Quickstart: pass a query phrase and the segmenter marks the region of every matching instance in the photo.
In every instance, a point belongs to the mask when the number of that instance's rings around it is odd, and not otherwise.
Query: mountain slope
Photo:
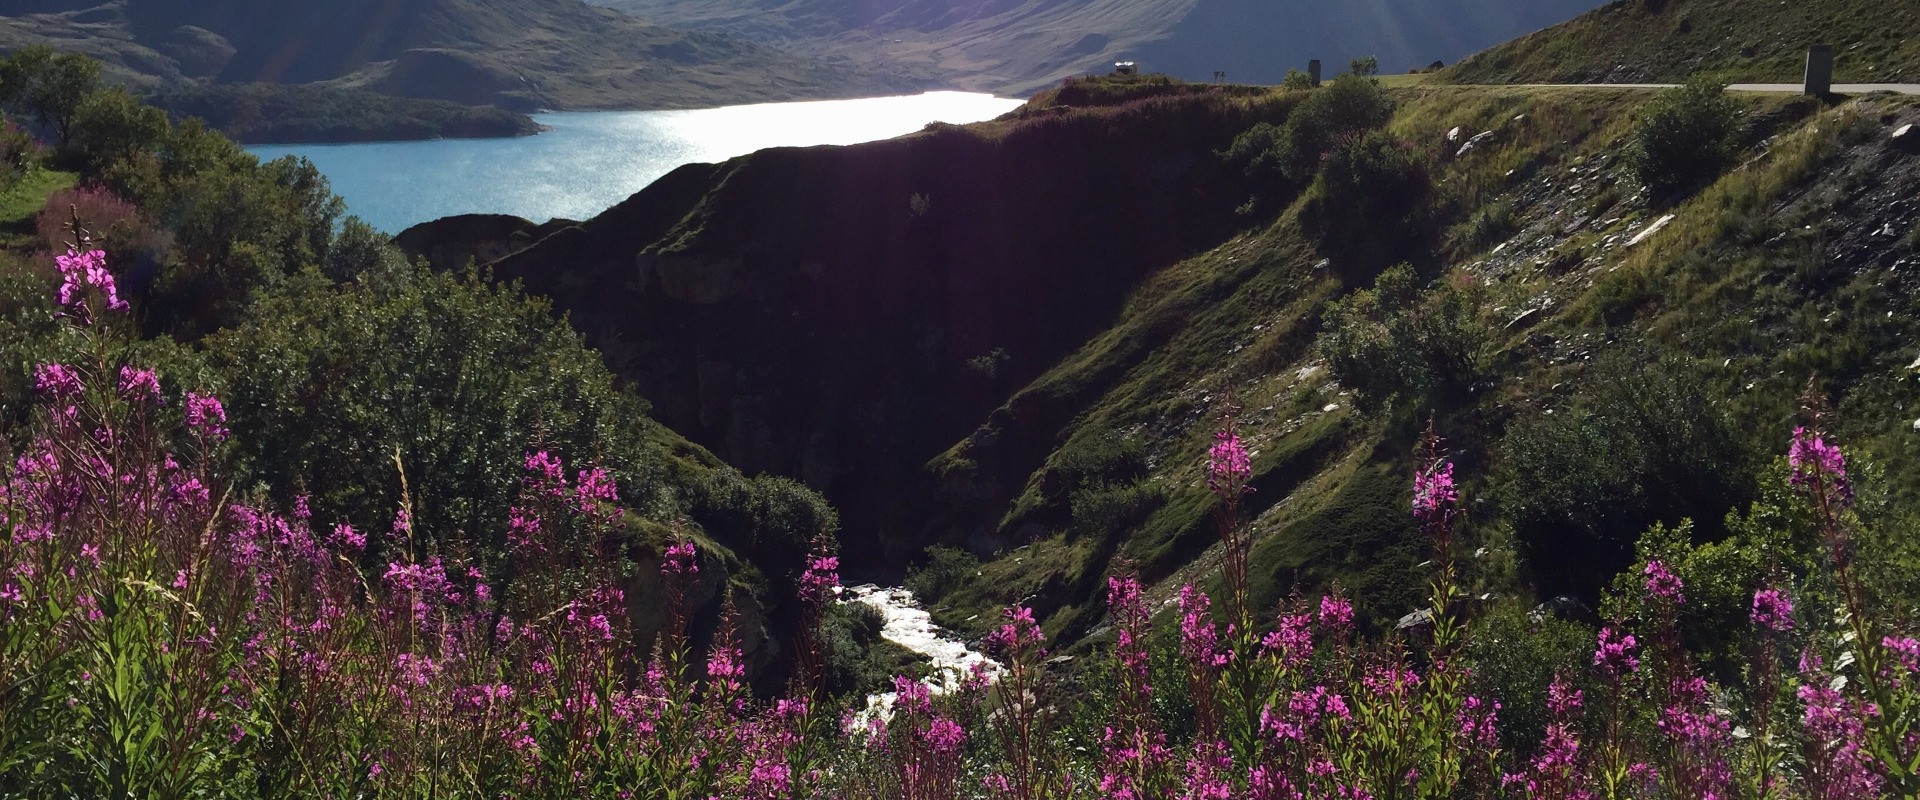
[[[1886,133],[1920,117],[1911,101],[1875,98],[1824,111],[1808,100],[1752,100],[1747,166],[1673,209],[1650,206],[1619,155],[1646,91],[1432,87],[1404,90],[1390,132],[1425,155],[1433,188],[1409,220],[1329,224],[1319,190],[1239,216],[1230,207],[1256,187],[1209,164],[1234,129],[1285,116],[1299,94],[1240,98],[1205,93],[1133,100],[1112,108],[1031,106],[1015,119],[848,148],[783,149],[681,170],[594,221],[556,231],[508,221],[442,221],[403,234],[401,244],[455,263],[466,253],[505,254],[493,267],[554,299],[673,427],[748,471],[766,469],[808,480],[843,509],[848,558],[860,568],[897,568],[927,544],[955,545],[988,559],[939,602],[944,623],[977,629],[1004,603],[1029,603],[1069,638],[1098,626],[1103,577],[1133,569],[1164,592],[1217,574],[1220,554],[1200,464],[1230,397],[1252,457],[1253,589],[1261,607],[1338,582],[1376,625],[1415,607],[1425,546],[1406,511],[1410,452],[1426,413],[1368,411],[1315,349],[1332,301],[1367,287],[1382,263],[1404,258],[1420,266],[1420,293],[1457,292],[1472,311],[1480,371],[1469,385],[1433,401],[1473,504],[1474,576],[1489,592],[1592,597],[1648,523],[1692,517],[1707,531],[1738,497],[1648,506],[1588,542],[1567,531],[1514,533],[1499,498],[1526,467],[1513,434],[1607,407],[1608,364],[1656,348],[1670,353],[1686,410],[1733,419],[1754,450],[1774,452],[1810,371],[1839,402],[1847,436],[1901,475],[1915,448],[1884,411],[1920,403],[1920,388],[1903,372],[1920,333],[1907,288],[1916,259],[1920,157],[1886,145]],[[1344,242],[1391,239],[1396,249],[1355,264]],[[1662,452],[1682,475],[1709,470],[1705,452]],[[1149,164],[1134,184],[1111,183],[1114,163]],[[1451,129],[1489,132],[1464,154]]]
[[[684,32],[647,24],[576,0],[327,0],[320,2],[260,4],[241,0],[117,0],[105,3],[66,3],[50,12],[45,3],[9,0],[0,3],[0,48],[42,42],[97,55],[121,78],[141,84],[203,78],[225,83],[326,84],[371,89],[392,95],[518,108],[680,107],[761,100],[857,94],[901,86],[898,81],[870,79],[844,67],[801,58],[765,46],[710,32]]]
[[[1365,4],[1310,3],[1303,0],[1027,0],[846,2],[842,0],[794,0],[772,5],[742,0],[593,0],[665,25],[713,29],[889,66],[960,85],[1022,95],[1070,76],[1107,70],[1115,60],[1136,60],[1147,70],[1199,81],[1222,69],[1238,82],[1279,83],[1289,68],[1305,69],[1309,59],[1322,59],[1329,76],[1357,56],[1378,55],[1383,70],[1394,71],[1456,59],[1482,47],[1561,21],[1592,7],[1593,0],[1544,0],[1519,4],[1500,0],[1386,0]]]
[[[1766,0],[1672,0],[1665,2],[1618,0],[1574,20],[1500,45],[1464,60],[1446,72],[1450,79],[1466,83],[1587,82],[1678,82],[1699,71],[1714,71],[1731,81],[1797,81],[1803,76],[1806,47],[1819,42],[1835,46],[1837,82],[1914,82],[1920,77],[1920,3],[1867,0],[1829,0],[1783,3]]]

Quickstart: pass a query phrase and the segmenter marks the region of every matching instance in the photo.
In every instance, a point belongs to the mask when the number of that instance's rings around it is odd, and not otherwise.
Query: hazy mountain
[[[123,80],[151,84],[183,79],[208,79],[222,83],[329,84],[373,89],[388,94],[521,108],[661,107],[854,94],[901,87],[897,81],[877,81],[830,61],[800,58],[771,47],[712,31],[686,32],[644,23],[614,11],[573,0],[330,0],[262,3],[249,0],[118,0],[111,2],[0,0],[0,49],[40,41],[97,55]]]
[[[1289,68],[1305,68],[1308,59],[1322,59],[1330,74],[1356,56],[1378,55],[1383,71],[1397,71],[1455,59],[1513,37],[1560,22],[1592,7],[1595,0],[1367,0],[1351,3],[1315,3],[1299,0],[768,0],[593,0],[663,25],[721,31],[903,70],[971,87],[1021,94],[1071,75],[1107,70],[1114,60],[1136,60],[1147,70],[1202,80],[1223,69],[1235,81],[1278,82]]]

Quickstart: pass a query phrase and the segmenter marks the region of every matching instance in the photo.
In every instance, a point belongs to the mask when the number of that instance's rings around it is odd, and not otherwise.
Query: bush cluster
[[[1737,137],[1746,111],[1741,103],[1726,93],[1724,84],[1698,77],[1681,86],[1662,91],[1641,110],[1625,154],[1629,167],[1657,200],[1691,192],[1713,181],[1732,164],[1737,152]]]
[[[1683,517],[1717,523],[1720,514],[1748,497],[1755,463],[1747,441],[1724,404],[1712,401],[1696,368],[1678,357],[1650,360],[1617,353],[1599,359],[1567,406],[1541,410],[1513,422],[1501,443],[1501,509],[1546,589],[1594,597],[1600,587],[1582,583],[1581,575],[1608,574],[1629,564],[1636,536],[1656,522],[1678,523]]]
[[[1481,374],[1491,332],[1480,314],[1476,286],[1447,281],[1425,290],[1417,288],[1413,267],[1404,263],[1380,273],[1372,288],[1355,291],[1328,306],[1323,315],[1323,331],[1316,346],[1336,380],[1358,392],[1362,403],[1378,409],[1399,400],[1416,405],[1434,405],[1468,388]]]

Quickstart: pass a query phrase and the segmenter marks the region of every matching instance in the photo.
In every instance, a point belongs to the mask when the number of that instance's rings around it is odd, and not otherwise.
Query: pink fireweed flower
[[[1458,500],[1458,493],[1454,481],[1452,463],[1435,462],[1416,472],[1412,508],[1414,516],[1426,522],[1437,523],[1449,513]]]
[[[63,399],[75,397],[81,394],[83,389],[77,370],[66,365],[55,363],[37,364],[34,373],[34,388],[37,393],[50,397]]]
[[[354,530],[351,526],[345,523],[340,523],[335,526],[331,542],[334,547],[349,551],[353,553],[359,553],[365,551],[367,542],[365,534]]]
[[[1283,614],[1278,617],[1275,630],[1266,635],[1262,641],[1263,650],[1277,657],[1283,669],[1293,669],[1304,663],[1311,656],[1313,648],[1311,628],[1311,617],[1308,613]]]
[[[94,249],[82,254],[70,248],[65,255],[55,255],[56,264],[62,277],[62,283],[57,292],[58,303],[63,307],[70,307],[81,301],[81,296],[86,286],[98,288],[106,297],[108,310],[116,312],[126,312],[130,306],[118,296],[114,277],[106,268],[104,251]]]
[[[1837,446],[1827,443],[1823,437],[1814,436],[1803,426],[1794,429],[1788,455],[1791,468],[1790,483],[1796,487],[1807,488],[1822,478],[1830,482],[1835,497],[1843,504],[1851,504],[1853,496],[1845,465],[1844,455]]]
[[[507,538],[510,549],[516,551],[540,549],[541,520],[537,515],[517,506],[509,507],[509,523]]]
[[[1182,657],[1191,663],[1213,669],[1223,667],[1233,659],[1231,651],[1220,647],[1218,632],[1210,610],[1210,597],[1190,584],[1182,585],[1178,600],[1178,607],[1181,617]]]
[[[525,469],[545,485],[554,496],[560,496],[564,491],[564,469],[560,459],[543,450],[526,456]]]
[[[222,403],[216,396],[187,392],[186,397],[186,408],[184,414],[184,420],[188,428],[214,440],[223,440],[230,434],[226,426],[227,418]]]
[[[1483,751],[1490,751],[1498,746],[1498,713],[1502,707],[1498,700],[1486,700],[1477,696],[1468,696],[1457,713],[1457,723],[1463,740]]]
[[[1236,432],[1230,427],[1215,434],[1215,441],[1209,450],[1207,466],[1208,484],[1211,491],[1223,497],[1233,496],[1249,491],[1245,484],[1251,473],[1250,458]]]
[[[1777,589],[1768,588],[1756,591],[1751,606],[1750,619],[1754,624],[1776,632],[1783,632],[1792,629],[1794,606],[1785,593]]]
[[[1643,571],[1646,577],[1645,588],[1649,595],[1677,606],[1685,603],[1682,580],[1661,561],[1655,560],[1649,562]]]
[[[575,493],[579,511],[583,514],[592,515],[599,513],[598,505],[602,502],[612,506],[618,503],[618,495],[615,483],[604,468],[596,467],[578,471]],[[617,517],[617,509],[610,513]]]
[[[960,725],[943,717],[935,717],[930,724],[926,736],[936,753],[945,754],[958,753],[964,745],[966,738],[965,732]]]
[[[135,368],[129,365],[123,365],[119,372],[118,390],[122,398],[134,402],[149,402],[157,404],[162,403],[162,392],[155,372],[150,369]]]
[[[1319,609],[1318,620],[1321,626],[1327,630],[1337,632],[1349,629],[1353,621],[1353,608],[1350,602],[1337,594],[1330,594],[1322,597]]]
[[[1609,626],[1600,631],[1597,642],[1597,647],[1593,660],[1593,666],[1610,679],[1618,679],[1636,671],[1640,663],[1636,654],[1637,644],[1635,637],[1630,634],[1620,634]]]
[[[1912,637],[1896,637],[1887,636],[1882,639],[1881,645],[1892,653],[1904,669],[1909,673],[1920,672],[1920,641]]]
[[[1143,700],[1152,690],[1147,682],[1151,658],[1146,640],[1149,618],[1139,582],[1130,576],[1109,577],[1107,597],[1109,612],[1117,629],[1117,640],[1115,654],[1128,685],[1123,688],[1123,693],[1132,693]],[[1136,698],[1123,696],[1122,702]]]
[[[672,544],[665,550],[661,566],[661,573],[668,576],[695,575],[699,571],[694,544],[689,541]]]
[[[824,604],[832,598],[834,590],[840,585],[838,570],[839,560],[837,556],[814,555],[807,558],[807,568],[800,578],[798,592],[801,602],[817,606]]]
[[[1874,713],[1870,705],[1846,697],[1825,680],[1811,680],[1796,689],[1804,710],[1801,721],[1809,749],[1806,765],[1807,796],[1816,800],[1836,800],[1881,796],[1882,778],[1875,770],[1875,758],[1862,746],[1866,738],[1866,719]]]
[[[1006,621],[1002,626],[988,635],[986,639],[987,646],[1000,653],[1013,653],[1032,645],[1038,645],[1044,642],[1045,636],[1035,620],[1032,610],[1026,607],[1014,607],[1003,610],[1003,617]]]

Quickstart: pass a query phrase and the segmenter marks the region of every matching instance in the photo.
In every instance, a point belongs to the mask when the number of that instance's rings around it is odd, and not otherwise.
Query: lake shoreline
[[[385,233],[396,234],[418,224],[442,218],[475,214],[499,214],[531,220],[588,219],[630,196],[677,167],[693,163],[716,163],[772,147],[857,144],[915,133],[933,122],[964,124],[994,119],[1024,102],[982,93],[938,91],[912,95],[643,111],[571,111],[536,114],[530,118],[545,130],[534,136],[249,145],[246,150],[265,160],[290,155],[311,159],[347,202],[348,211]]]

